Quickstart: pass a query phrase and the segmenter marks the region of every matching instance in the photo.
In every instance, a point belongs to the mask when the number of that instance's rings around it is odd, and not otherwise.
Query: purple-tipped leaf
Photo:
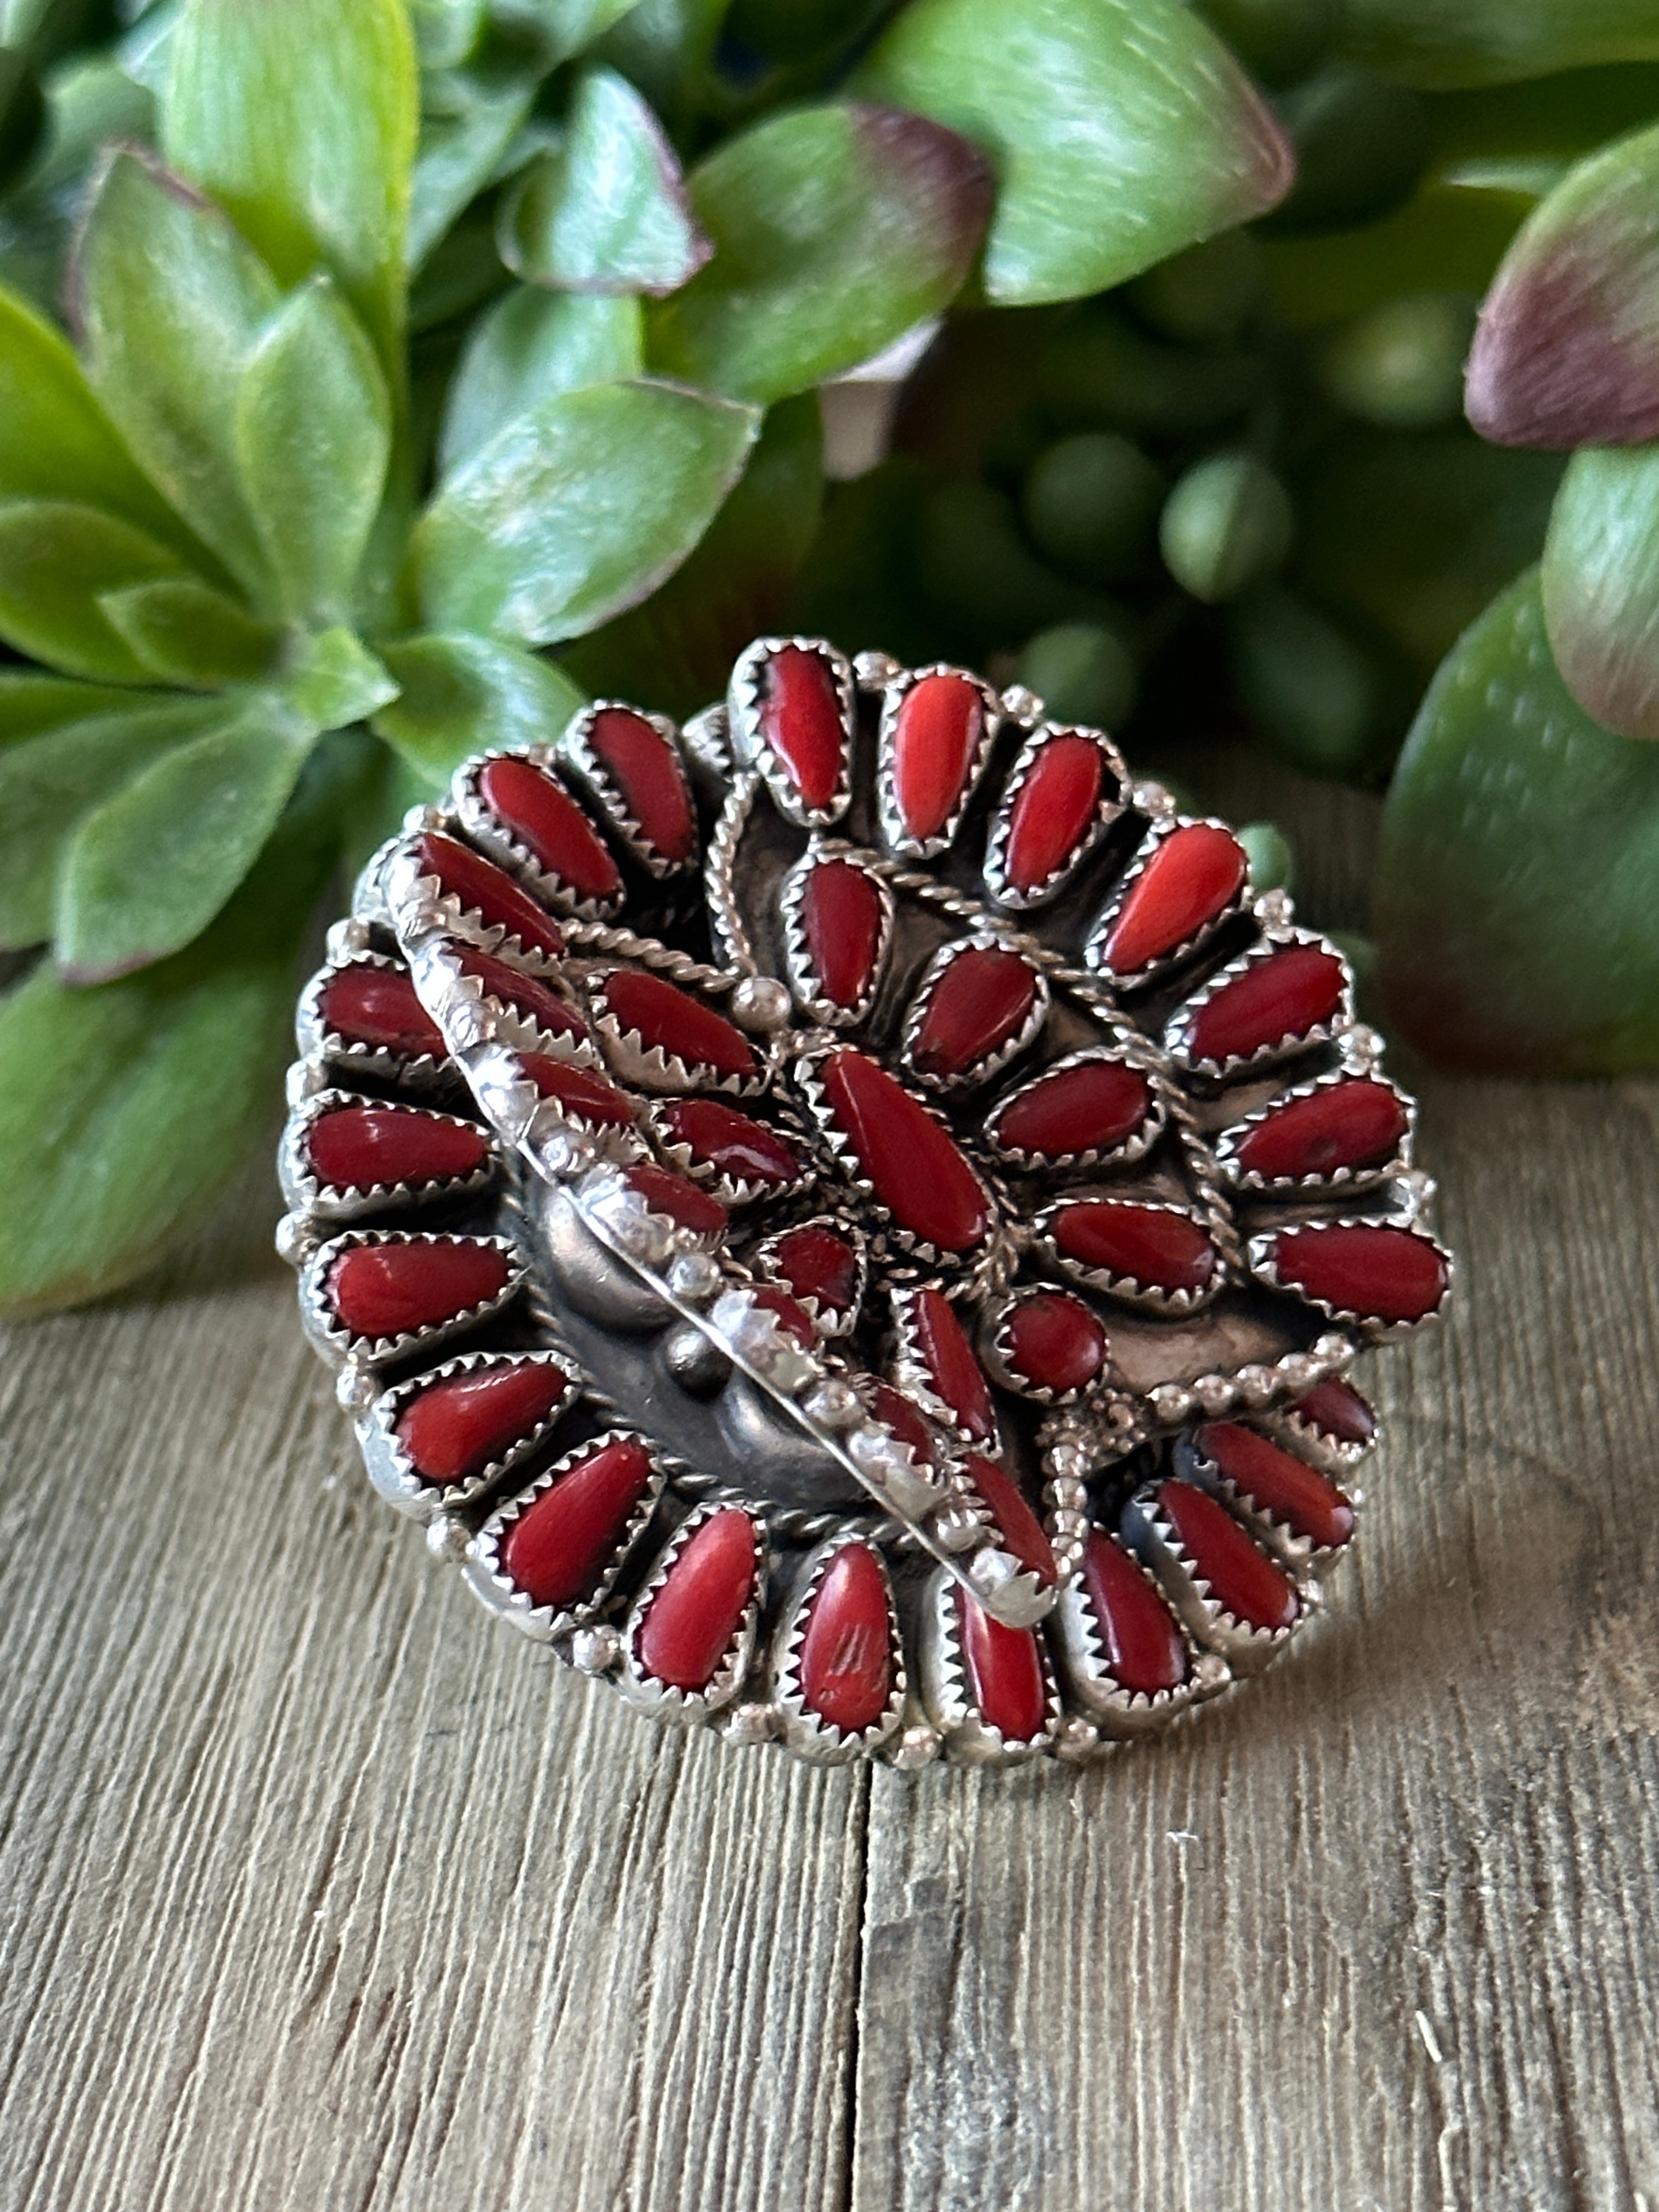
[[[1659,445],[1583,450],[1573,458],[1558,490],[1546,543],[1541,577],[1544,611],[1555,660],[1573,696],[1599,723],[1627,737],[1659,738]]]

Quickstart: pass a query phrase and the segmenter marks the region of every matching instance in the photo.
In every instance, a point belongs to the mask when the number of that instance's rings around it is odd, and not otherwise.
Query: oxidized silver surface
[[[1304,1223],[1413,1229],[1431,1188],[1412,1165],[1413,1111],[1378,1157],[1264,1177],[1240,1150],[1277,1109],[1376,1073],[1380,1040],[1354,1018],[1350,977],[1322,1018],[1243,1051],[1206,1055],[1194,1024],[1219,992],[1287,947],[1331,948],[1293,921],[1289,898],[1237,885],[1176,942],[1121,975],[1104,951],[1114,923],[1164,842],[1189,824],[1158,785],[1133,783],[1107,736],[1049,721],[1030,693],[976,686],[980,715],[940,827],[907,825],[899,759],[907,694],[931,675],[805,639],[762,639],[741,657],[729,699],[685,729],[645,715],[695,802],[697,848],[683,860],[653,844],[641,792],[605,761],[601,702],[544,748],[477,757],[369,863],[302,1001],[281,1168],[305,1328],[338,1375],[374,1484],[498,1615],[653,1714],[829,1760],[1085,1759],[1168,1724],[1270,1661],[1319,1605],[1316,1578],[1346,1545],[1370,1414],[1359,1399],[1308,1394],[1407,1324],[1291,1281],[1275,1239]],[[829,1080],[850,1048],[874,1061],[942,1127],[979,1182],[985,1226],[967,1249],[939,1243],[900,1218],[910,1193],[872,1168]],[[407,1242],[506,1255],[505,1283],[411,1328],[356,1329],[335,1303],[347,1254]],[[674,1684],[653,1673],[648,1623],[701,1530],[736,1508],[753,1534],[704,1680]],[[554,1366],[568,1387],[472,1468],[435,1478],[412,1456],[409,1417],[429,1389]],[[311,1151],[319,1123],[398,1107],[487,1143],[483,1163],[451,1177],[331,1183]],[[1018,955],[1031,972],[1025,1012],[976,1060],[942,1069],[914,1064],[932,991],[969,952]],[[613,854],[622,888],[581,891],[491,805],[480,776],[510,757],[551,774]],[[1100,1063],[1143,1078],[1146,1107],[1132,1125],[1066,1151],[1013,1142],[1002,1120],[1038,1079]],[[1055,736],[1098,747],[1101,785],[1069,852],[1022,890],[1010,869],[1015,806]],[[1204,1246],[1202,1282],[1172,1285],[1064,1249],[1066,1209],[1088,1199],[1136,1204]],[[835,860],[866,870],[875,890],[875,957],[863,988],[839,1005],[816,968],[805,901],[812,869]],[[818,655],[842,722],[831,793],[809,803],[776,744],[778,653]],[[572,1474],[628,1437],[643,1443],[650,1478],[592,1538],[582,1585],[542,1600],[514,1577],[546,1577],[574,1557]],[[656,976],[733,1025],[753,1057],[735,1068],[657,1042],[612,1002],[635,975]],[[445,1050],[405,1048],[331,1026],[325,1005],[335,978],[361,969],[409,979]],[[563,952],[537,949],[443,883],[420,848],[434,831],[459,841],[556,919]],[[1215,1457],[1242,1429],[1339,1520],[1304,1525]],[[1031,1376],[1017,1357],[1021,1315],[1100,1335],[1092,1373]],[[712,1157],[686,1133],[689,1101],[747,1116],[793,1164]],[[844,1241],[849,1289],[787,1297],[790,1232],[811,1228]],[[863,1640],[811,1667],[813,1608],[863,1574]],[[951,1393],[927,1330],[940,1293],[963,1329],[985,1407]],[[812,1700],[836,1662],[865,1683],[869,1710],[845,1729]],[[1128,1627],[1150,1624],[1168,1679],[1139,1686]],[[546,1089],[562,1070],[622,1094],[617,1109]],[[1192,1492],[1208,1516],[1198,1557],[1170,1517]],[[1252,1619],[1226,1601],[1252,1589],[1267,1595]],[[530,1529],[552,1548],[532,1572]]]

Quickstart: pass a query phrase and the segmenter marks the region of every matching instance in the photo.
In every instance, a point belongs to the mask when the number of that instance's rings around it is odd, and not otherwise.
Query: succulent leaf
[[[557,392],[637,377],[642,366],[642,324],[639,302],[632,297],[551,293],[531,285],[519,285],[486,310],[472,330],[450,386],[438,450],[441,474],[447,475],[512,422]]]
[[[399,697],[376,714],[374,726],[431,791],[441,786],[462,760],[478,750],[520,748],[554,742],[586,696],[557,665],[501,641],[466,634],[428,634],[403,640],[385,648],[386,663],[401,687]]]
[[[1340,53],[1399,82],[1433,89],[1504,83],[1596,64],[1659,58],[1659,8],[1655,0],[1531,0],[1523,7],[1510,0],[1344,0]]]
[[[155,538],[100,510],[58,501],[33,500],[0,504],[0,636],[20,651],[66,673],[99,682],[144,684],[156,681],[155,672],[134,649],[98,605],[102,594],[185,573],[178,556]]]
[[[562,143],[534,163],[503,205],[497,236],[502,258],[521,278],[562,290],[664,295],[684,284],[708,259],[713,248],[692,215],[677,157],[653,112],[624,77],[597,66],[578,81]]]
[[[775,116],[724,143],[692,172],[689,185],[696,217],[714,243],[714,258],[690,283],[647,314],[650,359],[665,371],[744,398],[768,402],[802,391],[860,362],[944,307],[965,281],[991,209],[990,178],[981,158],[963,137],[920,117],[852,101]]]
[[[1397,769],[1384,821],[1375,905],[1382,977],[1394,1021],[1421,1048],[1452,1067],[1535,1074],[1616,1074],[1659,1064],[1659,926],[1651,890],[1659,865],[1659,750],[1609,733],[1590,720],[1565,686],[1551,659],[1535,571],[1527,573],[1471,627],[1431,686]]]
[[[690,554],[738,474],[760,425],[758,410],[665,383],[642,380],[556,394],[502,430],[460,468],[428,507],[412,534],[410,574],[422,617],[430,627],[494,633],[536,645],[580,635],[644,598]]]
[[[7,669],[0,672],[0,747],[94,716],[154,703],[147,694],[122,688],[96,685],[37,672]]]
[[[299,640],[288,656],[282,688],[285,698],[304,720],[324,730],[339,729],[364,720],[397,697],[399,685],[381,660],[345,625],[336,625]]]
[[[1628,737],[1659,738],[1659,444],[1637,447],[1585,447],[1569,462],[1552,511],[1542,567],[1542,598],[1550,641],[1561,676],[1583,709],[1602,726]]]
[[[858,88],[946,124],[985,149],[998,173],[998,199],[984,254],[984,287],[990,300],[1007,306],[1077,297],[1119,284],[1183,248],[1261,213],[1280,199],[1291,183],[1291,157],[1282,133],[1238,64],[1197,16],[1172,0],[919,0],[899,13],[857,77]]]
[[[490,13],[502,24],[533,33],[539,40],[544,59],[550,68],[574,56],[605,35],[635,3],[635,0],[495,0]]]
[[[530,112],[540,80],[532,70],[453,71],[443,82],[443,105],[440,112],[424,112],[413,175],[405,250],[410,269],[420,268],[455,219],[494,177]]]
[[[1659,227],[1653,217],[1659,191],[1659,127],[1627,137],[1580,164],[1541,202],[1515,237],[1482,307],[1468,372],[1466,409],[1474,427],[1494,442],[1555,447],[1642,443],[1659,435]]]
[[[188,945],[216,915],[254,864],[284,810],[319,732],[273,693],[228,694],[209,726],[168,750],[83,818],[68,844],[58,884],[53,945],[60,970],[70,981],[94,983],[149,964]]]
[[[98,610],[155,678],[189,690],[216,690],[226,684],[253,681],[268,672],[281,644],[280,630],[252,617],[243,605],[192,575],[165,577],[100,593]]]

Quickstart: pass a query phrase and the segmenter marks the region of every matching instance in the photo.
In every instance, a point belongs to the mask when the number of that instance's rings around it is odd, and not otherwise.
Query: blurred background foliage
[[[131,1275],[215,1195],[260,1128],[283,1055],[291,968],[320,894],[474,749],[550,738],[582,697],[616,694],[678,713],[707,702],[750,636],[786,626],[1028,684],[1057,714],[1103,723],[1196,803],[1219,756],[1230,790],[1283,791],[1285,769],[1386,794],[1371,931],[1348,940],[1381,1019],[1450,1066],[1583,1075],[1658,1064],[1659,502],[1659,9],[1650,0],[0,0],[0,949],[15,971],[0,1012],[0,1306],[61,1304]],[[1259,883],[1291,878],[1291,841],[1266,817],[1247,830]]]

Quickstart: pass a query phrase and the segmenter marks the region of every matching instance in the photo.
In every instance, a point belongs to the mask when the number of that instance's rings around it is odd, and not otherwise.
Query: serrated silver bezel
[[[880,993],[894,937],[896,900],[886,876],[862,849],[842,842],[813,840],[804,854],[787,871],[778,892],[788,979],[798,1004],[812,1022],[830,1029],[853,1028],[866,1021]],[[845,1008],[822,994],[820,977],[813,963],[805,931],[804,907],[807,879],[818,864],[842,860],[859,866],[877,892],[880,915],[878,942],[867,987],[854,1006]]]
[[[445,1343],[503,1310],[524,1288],[526,1272],[512,1238],[499,1235],[353,1229],[329,1239],[310,1255],[301,1268],[299,1288],[302,1323],[310,1340],[330,1362],[378,1365],[391,1364],[428,1347]],[[488,1245],[501,1252],[510,1263],[507,1280],[501,1291],[442,1321],[389,1338],[362,1339],[335,1320],[325,1291],[325,1278],[335,1260],[350,1249],[367,1246],[417,1243],[429,1245]]]
[[[817,830],[830,827],[843,817],[851,799],[851,756],[856,729],[856,692],[853,669],[848,659],[826,641],[798,635],[763,637],[751,642],[736,661],[730,680],[727,702],[730,739],[738,760],[758,769],[778,811],[797,827]],[[816,656],[825,663],[834,681],[840,709],[842,739],[836,788],[827,806],[808,807],[786,765],[764,733],[762,673],[768,661],[786,647]]]
[[[570,994],[562,974],[552,969],[535,975],[525,970],[526,980],[543,988],[568,1009],[578,1026],[574,1031],[544,1029],[537,1017],[494,992],[483,978],[466,971],[465,954],[485,949],[438,933],[418,945],[411,954],[410,969],[419,996],[444,1034],[453,1054],[460,1054],[482,1043],[498,1043],[599,1071],[605,1066],[597,1046],[586,1030],[584,1010]],[[487,954],[510,972],[517,972],[514,962],[497,952]]]
[[[413,1209],[453,1201],[489,1189],[499,1173],[500,1161],[493,1131],[476,1121],[421,1103],[332,1088],[312,1093],[289,1115],[278,1153],[279,1182],[286,1205],[322,1221],[349,1221],[390,1210]],[[484,1142],[484,1159],[479,1167],[466,1174],[341,1188],[324,1182],[308,1159],[307,1143],[313,1123],[331,1112],[360,1109],[412,1115],[473,1133]]]
[[[762,1241],[750,1255],[750,1264],[768,1279],[790,1292],[811,1316],[822,1335],[830,1339],[848,1335],[857,1325],[869,1284],[867,1240],[854,1225],[830,1215],[814,1214],[785,1224]],[[856,1256],[857,1279],[853,1300],[845,1310],[829,1307],[816,1296],[800,1293],[780,1270],[775,1249],[785,1238],[809,1227],[825,1230],[846,1243]]]
[[[912,993],[900,1046],[900,1056],[907,1075],[932,1091],[945,1094],[981,1085],[998,1075],[1033,1043],[1047,1022],[1052,1001],[1050,984],[1041,963],[1020,945],[991,930],[981,929],[942,945],[927,963]],[[1019,1028],[988,1054],[959,1071],[933,1074],[917,1065],[915,1051],[932,999],[951,968],[963,957],[974,951],[990,951],[1020,959],[1034,981],[1032,1004]]]
[[[1324,1546],[1297,1532],[1222,1470],[1220,1464],[1200,1446],[1195,1429],[1184,1432],[1176,1441],[1172,1455],[1176,1473],[1197,1486],[1211,1492],[1271,1553],[1297,1571],[1336,1560],[1350,1550],[1357,1536],[1364,1493],[1359,1488],[1338,1486],[1342,1498],[1355,1516],[1355,1526],[1343,1544]],[[1297,1458],[1279,1438],[1270,1436],[1255,1422],[1234,1418],[1231,1425],[1255,1429],[1264,1440]],[[1328,1471],[1305,1465],[1331,1480]]]
[[[603,898],[581,893],[543,864],[535,852],[497,815],[479,788],[483,771],[497,761],[514,759],[545,775],[587,823],[600,847],[610,853],[599,828],[558,774],[558,756],[550,746],[495,748],[470,757],[456,771],[448,797],[451,811],[467,839],[523,885],[539,902],[557,915],[587,920],[604,919],[620,911],[626,904],[626,888],[618,868],[617,890]]]
[[[1219,968],[1171,1013],[1164,1030],[1164,1047],[1174,1066],[1207,1083],[1228,1083],[1321,1046],[1336,1043],[1353,1023],[1353,987],[1352,969],[1337,949],[1321,933],[1289,926],[1266,931],[1248,948]],[[1262,1043],[1248,1054],[1232,1055],[1220,1061],[1191,1056],[1191,1030],[1197,1014],[1236,978],[1294,945],[1310,945],[1331,954],[1341,965],[1343,981],[1337,1009],[1330,1018],[1310,1029]]]
[[[701,835],[695,793],[685,768],[677,726],[670,718],[615,699],[598,699],[574,717],[554,748],[556,757],[568,763],[598,802],[608,823],[638,866],[659,881],[701,865]],[[617,710],[636,717],[651,726],[663,738],[680,776],[693,824],[693,851],[684,860],[676,860],[657,849],[631,810],[625,793],[591,745],[591,730],[599,714]]]
[[[441,1512],[459,1512],[495,1488],[514,1469],[531,1456],[581,1395],[584,1379],[568,1354],[548,1347],[510,1352],[478,1350],[453,1356],[433,1368],[402,1380],[380,1395],[357,1420],[357,1432],[370,1481],[378,1493],[398,1510],[424,1522]],[[453,1484],[434,1484],[420,1476],[396,1434],[396,1423],[410,1404],[434,1385],[461,1376],[527,1364],[551,1365],[565,1377],[566,1387],[554,1407],[503,1455],[471,1477]]]
[[[1449,1250],[1414,1223],[1364,1215],[1321,1216],[1285,1220],[1273,1229],[1250,1237],[1245,1249],[1248,1267],[1256,1279],[1270,1288],[1297,1299],[1304,1306],[1358,1331],[1369,1345],[1392,1342],[1439,1322],[1452,1290],[1455,1262]],[[1306,1232],[1315,1234],[1341,1229],[1392,1230],[1432,1246],[1444,1264],[1445,1278],[1436,1305],[1420,1316],[1395,1322],[1368,1316],[1320,1298],[1294,1281],[1281,1279],[1276,1267],[1275,1248],[1279,1235]]]
[[[982,873],[995,903],[1012,912],[1029,911],[1050,903],[1064,891],[1112,824],[1124,815],[1129,772],[1116,746],[1105,732],[1086,725],[1045,720],[1030,731],[1009,770],[991,829]],[[1007,878],[1007,860],[1013,817],[1024,784],[1042,751],[1052,739],[1073,737],[1091,742],[1103,756],[1106,772],[1091,821],[1068,854],[1041,884],[1030,892],[1020,892]]]
[[[1189,1316],[1210,1304],[1231,1279],[1226,1259],[1216,1240],[1213,1225],[1197,1205],[1179,1203],[1144,1193],[1080,1186],[1067,1190],[1040,1209],[1032,1224],[1047,1260],[1061,1279],[1096,1290],[1125,1305],[1166,1317]],[[1208,1283],[1200,1289],[1167,1289],[1076,1260],[1061,1251],[1053,1227],[1060,1213],[1073,1206],[1099,1203],[1181,1216],[1202,1231],[1216,1253],[1216,1267]]]
[[[587,1624],[602,1613],[623,1566],[652,1522],[666,1479],[647,1438],[624,1425],[605,1430],[574,1446],[492,1512],[467,1546],[464,1571],[469,1585],[484,1603],[534,1640],[550,1642]],[[580,1602],[560,1608],[538,1604],[502,1571],[501,1546],[512,1525],[567,1474],[612,1444],[623,1442],[638,1443],[652,1462],[647,1487],[630,1512],[591,1594]]]
[[[393,927],[406,952],[432,936],[447,935],[520,964],[541,981],[558,976],[561,958],[526,942],[507,925],[488,923],[480,908],[465,907],[459,894],[445,890],[440,878],[422,869],[416,850],[419,832],[402,837],[388,850],[380,871],[380,887]],[[476,855],[481,863],[495,869],[519,895],[536,904],[531,891],[481,852]],[[450,836],[454,843],[466,844],[442,823],[434,824],[433,834]],[[547,915],[549,927],[562,936],[556,917]]]
[[[944,1739],[948,1756],[957,1763],[1014,1765],[1051,1753],[1065,1718],[1052,1662],[1041,1627],[1030,1627],[1045,1688],[1045,1719],[1040,1732],[1028,1738],[1006,1739],[1000,1729],[986,1721],[974,1698],[961,1639],[958,1607],[975,1601],[971,1594],[946,1575],[933,1576],[924,1590],[919,1612],[918,1654],[923,1696],[928,1712]]]
[[[1014,1090],[1000,1098],[982,1132],[983,1142],[999,1162],[1024,1172],[1060,1173],[1131,1166],[1147,1155],[1160,1139],[1170,1121],[1167,1087],[1155,1066],[1144,1062],[1135,1043],[1082,1048],[1044,1066]],[[1127,1066],[1146,1079],[1151,1094],[1150,1110],[1139,1126],[1115,1146],[1061,1155],[1037,1154],[1002,1142],[995,1133],[996,1120],[1009,1107],[1048,1079],[1075,1066],[1099,1062]]]
[[[1416,1103],[1387,1077],[1373,1070],[1360,1075],[1344,1066],[1327,1071],[1279,1093],[1249,1114],[1218,1132],[1212,1148],[1218,1171],[1234,1189],[1254,1195],[1275,1198],[1316,1197],[1324,1192],[1369,1188],[1393,1179],[1411,1167],[1417,1119]],[[1387,1160],[1376,1165],[1289,1177],[1266,1177],[1240,1166],[1239,1152],[1254,1130],[1296,1102],[1357,1082],[1373,1085],[1390,1091],[1403,1110],[1407,1125],[1395,1152]]]
[[[696,1154],[690,1143],[675,1133],[669,1121],[669,1109],[680,1100],[670,1097],[650,1100],[645,1115],[657,1153],[665,1164],[734,1208],[765,1200],[780,1200],[799,1195],[810,1188],[815,1177],[810,1158],[802,1158],[799,1133],[763,1121],[757,1123],[789,1146],[797,1158],[797,1173],[789,1181],[733,1176]],[[707,1103],[726,1104],[724,1099]]]
[[[750,1668],[759,1617],[768,1583],[768,1545],[765,1527],[752,1510],[712,1502],[695,1508],[672,1536],[634,1600],[623,1630],[623,1662],[617,1686],[628,1702],[659,1717],[692,1723],[702,1721],[732,1703]],[[749,1601],[715,1674],[702,1692],[685,1692],[645,1673],[636,1648],[651,1603],[664,1587],[673,1567],[696,1531],[723,1510],[743,1510],[750,1522],[754,1537],[754,1573]]]
[[[678,979],[653,966],[613,962],[586,969],[582,977],[592,1026],[603,1042],[606,1062],[622,1079],[648,1091],[666,1095],[715,1094],[730,1098],[755,1098],[765,1091],[772,1079],[781,1050],[778,1036],[754,1036],[732,1022],[753,1052],[756,1070],[749,1077],[719,1072],[704,1063],[691,1064],[659,1047],[647,1046],[640,1032],[629,1027],[610,1009],[604,986],[609,976],[618,972],[653,974],[690,998],[697,997]]]
[[[1297,1611],[1288,1625],[1266,1631],[1237,1617],[1219,1603],[1194,1557],[1186,1551],[1176,1529],[1158,1507],[1157,1494],[1162,1481],[1180,1477],[1155,1478],[1135,1492],[1124,1509],[1122,1531],[1126,1541],[1153,1572],[1184,1626],[1200,1644],[1221,1653],[1237,1674],[1258,1672],[1275,1659],[1322,1601],[1318,1583],[1267,1550],[1236,1516],[1229,1515],[1243,1537],[1254,1545],[1295,1588]]]
[[[1248,909],[1250,896],[1247,860],[1237,890],[1218,911],[1179,944],[1130,972],[1122,973],[1104,965],[1106,945],[1128,898],[1165,842],[1182,830],[1201,826],[1219,830],[1237,845],[1238,840],[1231,825],[1212,817],[1175,815],[1154,818],[1108,902],[1092,922],[1084,949],[1085,963],[1099,977],[1103,987],[1119,994],[1138,991],[1171,974],[1201,951],[1229,921]]]
[[[819,1764],[841,1764],[880,1751],[902,1724],[908,1691],[908,1680],[899,1620],[887,1565],[879,1550],[854,1533],[828,1540],[810,1553],[803,1564],[796,1589],[774,1637],[775,1702],[782,1719],[783,1741],[797,1754]],[[884,1712],[863,1731],[849,1732],[823,1718],[807,1705],[799,1683],[799,1667],[811,1607],[830,1570],[842,1552],[860,1544],[876,1559],[886,1595],[892,1686]]]
[[[983,678],[963,668],[941,662],[902,671],[882,686],[878,739],[877,805],[884,841],[890,853],[925,860],[946,851],[955,842],[963,817],[982,778],[1005,715],[1000,696]],[[898,804],[896,783],[895,739],[902,700],[924,679],[939,676],[958,678],[972,687],[979,696],[983,709],[979,738],[969,759],[954,808],[939,832],[921,840],[908,834]]]
[[[385,1081],[407,1082],[424,1091],[452,1091],[459,1086],[448,1060],[427,1053],[405,1057],[387,1048],[362,1044],[328,1028],[320,1003],[331,980],[350,969],[370,968],[394,974],[410,975],[406,961],[367,946],[331,958],[311,976],[303,989],[296,1010],[295,1034],[300,1054],[306,1058],[323,1060],[355,1079],[368,1073]]]
[[[988,1382],[987,1396],[991,1407],[992,1431],[989,1438],[975,1437],[961,1422],[953,1408],[939,1395],[921,1348],[921,1333],[915,1310],[921,1294],[931,1289],[945,1295],[941,1285],[922,1283],[896,1286],[890,1294],[895,1340],[891,1367],[892,1383],[905,1395],[915,1400],[920,1410],[951,1437],[960,1440],[962,1448],[994,1456],[1002,1449],[1001,1426]],[[973,1350],[972,1334],[963,1326],[963,1333]]]
[[[1061,1592],[1052,1620],[1061,1671],[1073,1697],[1107,1736],[1129,1740],[1161,1730],[1193,1706],[1224,1692],[1233,1679],[1225,1658],[1197,1645],[1154,1575],[1128,1546],[1120,1546],[1125,1557],[1167,1613],[1187,1656],[1187,1679],[1171,1689],[1128,1691],[1111,1673],[1096,1617],[1081,1575]],[[1116,1541],[1109,1530],[1100,1531],[1107,1541]]]

